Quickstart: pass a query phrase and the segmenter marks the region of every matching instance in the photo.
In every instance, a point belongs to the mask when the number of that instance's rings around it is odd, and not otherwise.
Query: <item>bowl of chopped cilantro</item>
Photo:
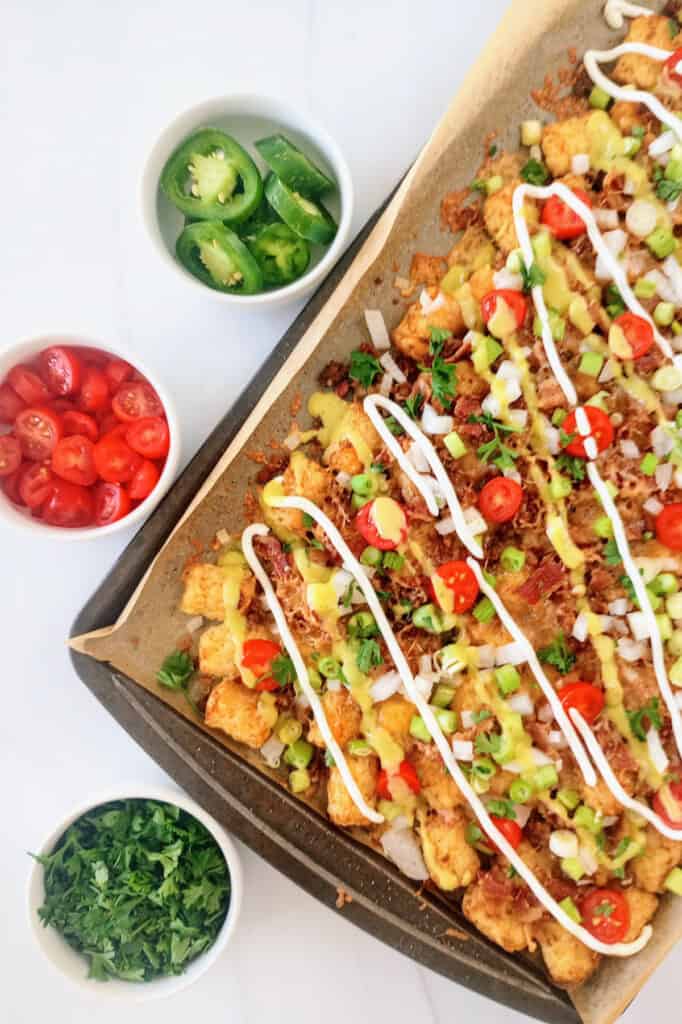
[[[235,847],[223,828],[186,795],[170,788],[132,787],[79,806],[53,831],[35,856],[29,883],[29,919],[40,949],[56,969],[80,986],[114,998],[139,1001],[171,995],[195,981],[217,960],[233,933],[239,913],[242,887],[240,862]]]

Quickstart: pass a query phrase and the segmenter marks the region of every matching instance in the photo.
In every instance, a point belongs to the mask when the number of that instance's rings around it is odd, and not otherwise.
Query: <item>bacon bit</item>
[[[546,75],[542,87],[531,91],[531,97],[540,108],[553,114],[559,119],[564,119],[584,112],[587,108],[587,100],[585,96],[578,96],[572,91],[574,86],[580,79],[583,72],[582,65],[578,63],[575,51],[569,50],[568,59],[571,66],[558,70],[555,82],[550,73]]]
[[[340,910],[346,905],[353,902],[353,896],[342,887],[337,888],[336,908]]]
[[[471,191],[466,188],[447,193],[442,201],[440,210],[441,224],[442,229],[448,229],[454,233],[459,232],[482,218],[480,204],[464,206],[471,197]]]
[[[523,585],[517,589],[516,593],[530,604],[534,605],[538,603],[540,599],[548,596],[559,588],[564,581],[565,573],[563,566],[552,556],[545,556],[537,568]]]
[[[468,941],[470,938],[469,934],[456,928],[450,927],[444,931],[443,936],[449,938],[453,938],[459,941]]]
[[[259,537],[256,542],[259,550],[264,550],[266,556],[271,562],[273,569],[273,574],[276,578],[280,578],[291,573],[291,566],[287,557],[283,550],[281,542],[277,538],[272,535],[263,537]]]
[[[295,393],[291,401],[290,406],[290,414],[294,420],[297,416],[302,406],[302,400],[303,402],[301,391]]]

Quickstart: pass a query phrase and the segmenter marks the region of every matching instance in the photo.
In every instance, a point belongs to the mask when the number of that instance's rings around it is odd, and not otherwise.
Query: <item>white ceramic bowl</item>
[[[172,482],[178,467],[180,455],[179,423],[171,397],[156,375],[149,370],[136,356],[119,345],[75,333],[63,332],[39,335],[11,346],[0,351],[0,383],[13,366],[31,359],[45,348],[54,344],[79,346],[96,348],[124,359],[147,378],[156,391],[164,407],[169,427],[170,445],[168,456],[159,480],[150,495],[126,516],[112,524],[99,527],[67,528],[52,526],[33,516],[26,510],[13,504],[0,487],[0,527],[15,527],[29,531],[35,536],[41,535],[68,541],[88,539],[109,535],[139,523],[147,517],[160,501]]]
[[[88,811],[111,801],[127,799],[147,799],[175,805],[191,815],[204,825],[216,840],[226,860],[231,882],[230,904],[224,923],[213,945],[193,961],[182,975],[156,979],[146,983],[125,982],[113,978],[104,983],[87,977],[87,963],[84,957],[71,948],[54,927],[43,925],[37,912],[44,900],[44,868],[35,860],[29,876],[28,893],[29,926],[38,946],[53,968],[82,990],[110,1001],[138,1003],[173,995],[195,982],[212,966],[221,955],[234,932],[241,907],[243,887],[241,865],[236,848],[224,829],[195,802],[179,790],[169,786],[163,787],[132,785],[108,792],[86,801],[74,809],[50,834],[37,852],[43,855],[49,854],[70,825]]]
[[[353,210],[353,188],[349,167],[338,146],[325,130],[309,117],[274,98],[252,94],[212,98],[188,109],[175,118],[156,141],[146,163],[141,184],[141,213],[149,237],[157,254],[176,276],[205,294],[229,304],[255,308],[266,305],[281,304],[298,298],[310,291],[324,278],[342,253],[349,235]],[[311,260],[309,268],[303,276],[289,285],[254,295],[235,295],[210,288],[185,270],[175,256],[175,243],[184,225],[184,217],[163,194],[159,187],[160,175],[167,160],[180,143],[200,127],[215,127],[233,136],[250,154],[263,174],[267,168],[252,144],[258,139],[279,132],[287,136],[337,181],[338,190],[322,200],[338,223],[337,234],[328,248],[311,244]]]

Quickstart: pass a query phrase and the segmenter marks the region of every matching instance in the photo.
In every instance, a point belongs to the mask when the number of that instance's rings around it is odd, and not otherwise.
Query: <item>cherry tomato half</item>
[[[588,682],[577,681],[563,686],[557,691],[564,710],[568,713],[571,708],[575,708],[582,716],[588,724],[592,724],[604,707],[605,700],[603,691]]]
[[[169,452],[170,438],[168,426],[165,420],[159,417],[148,417],[133,421],[127,430],[126,439],[131,448],[147,459],[154,459],[163,458]]]
[[[401,778],[416,795],[421,791],[421,785],[416,770],[411,762],[407,760],[403,760],[396,771],[389,774],[385,769],[380,770],[377,781],[377,794],[383,799],[392,800],[392,796],[390,788],[390,783],[392,776],[396,775]]]
[[[127,515],[131,508],[131,498],[125,489],[118,483],[100,482],[95,486],[93,495],[94,505],[94,519],[97,526],[104,526],[117,521]]]
[[[131,479],[128,489],[131,499],[138,501],[144,500],[152,491],[158,482],[160,476],[160,472],[158,468],[152,461],[145,459],[141,464]]]
[[[20,444],[16,437],[10,434],[0,436],[0,477],[11,476],[19,467],[22,460],[22,453]]]
[[[479,494],[479,507],[485,519],[491,522],[500,524],[509,521],[514,518],[520,507],[523,499],[523,489],[515,480],[501,476],[487,482]]]
[[[678,66],[682,60],[682,49],[678,49],[672,53],[663,66],[666,73],[670,80],[674,82],[679,86],[682,86],[682,74],[677,70]]]
[[[63,435],[66,437],[78,434],[89,438],[93,443],[97,441],[99,437],[99,429],[94,418],[86,413],[75,410],[66,410],[63,414],[62,424],[63,430]]]
[[[37,373],[27,366],[17,365],[11,369],[7,377],[7,382],[26,405],[40,405],[49,401],[50,397],[47,387]]]
[[[94,515],[94,504],[92,491],[85,487],[63,480],[55,478],[48,498],[43,508],[42,517],[48,524],[61,527],[74,528],[87,526],[92,523]]]
[[[157,394],[147,381],[135,380],[123,384],[115,394],[112,403],[113,411],[119,419],[128,422],[138,419],[152,417],[163,417],[163,407]]]
[[[273,677],[266,677],[268,678],[261,679],[256,682],[254,689],[259,692],[273,692],[280,689],[280,685]]]
[[[84,369],[79,398],[80,407],[87,412],[92,412],[106,408],[109,403],[109,387],[107,378],[101,369],[92,366],[88,366]]]
[[[568,240],[578,238],[586,232],[586,226],[581,217],[576,213],[557,195],[552,195],[544,204],[541,217],[542,223],[547,226],[553,235],[560,240]],[[584,190],[578,188],[570,190],[588,207],[592,205],[590,197]]]
[[[132,479],[142,463],[141,457],[131,449],[122,437],[118,436],[114,431],[105,436],[94,445],[93,455],[95,468],[98,474],[103,480],[113,483],[125,483]]]
[[[78,391],[81,383],[82,365],[78,357],[72,349],[61,346],[53,346],[43,350],[40,355],[40,361],[42,372],[48,388],[53,395],[64,396],[72,394]]]
[[[491,815],[491,821],[509,843],[514,850],[518,849],[523,836],[523,831],[517,822],[508,818],[503,818]],[[495,852],[501,852],[494,842],[490,838],[485,836],[485,844],[493,848]]]
[[[51,465],[53,472],[59,477],[68,481],[85,486],[90,486],[97,480],[97,473],[93,456],[94,448],[92,441],[85,436],[76,434],[59,440],[52,454]]]
[[[640,358],[649,352],[655,343],[653,328],[647,320],[630,312],[624,312],[613,320],[613,325],[620,327],[632,352],[631,358],[635,360]]]
[[[622,941],[628,932],[630,925],[630,914],[628,902],[621,891],[610,889],[596,889],[591,892],[580,901],[578,908],[581,914],[583,927],[598,940],[608,944],[614,944]]]
[[[35,461],[44,461],[50,458],[52,452],[62,434],[62,429],[60,417],[47,407],[28,407],[19,413],[15,421],[16,434],[25,457]]]
[[[22,502],[33,510],[41,508],[50,496],[54,482],[54,478],[50,468],[46,463],[26,463],[20,471],[18,490]]]
[[[273,641],[263,638],[253,638],[247,640],[243,646],[241,663],[243,667],[251,670],[257,673],[257,670],[265,671],[269,666],[274,658],[278,656],[281,652],[281,647]]]
[[[587,405],[582,407],[587,417],[590,429],[589,437],[594,438],[598,453],[605,451],[612,444],[614,437],[614,429],[608,414],[596,406]],[[585,448],[585,438],[578,433],[576,415],[575,411],[571,411],[562,424],[562,430],[569,435],[575,434],[574,439],[564,448],[568,454],[586,459],[588,458]]]
[[[655,531],[658,541],[674,551],[682,551],[682,503],[676,502],[665,506],[657,516],[655,522]]]
[[[668,826],[677,830],[682,830],[682,781],[667,783],[655,794],[653,802],[653,809]]]
[[[380,497],[365,504],[356,517],[355,524],[358,531],[368,544],[383,551],[395,549],[404,542],[407,536],[407,517],[403,508],[399,503],[388,497]],[[385,536],[380,532],[381,524],[391,521],[391,536]]]
[[[9,500],[14,504],[19,505],[23,503],[19,491],[19,484],[24,467],[20,467],[14,473],[0,479],[0,487]]]
[[[104,369],[110,388],[112,392],[116,391],[120,386],[132,376],[133,372],[133,368],[129,363],[122,359],[114,358],[108,361]]]
[[[7,384],[0,385],[0,423],[12,424],[20,411],[25,407],[25,403],[15,391]]]
[[[467,563],[462,560],[454,560],[443,564],[436,571],[439,576],[454,596],[454,605],[452,611],[456,614],[464,613],[474,605],[479,592],[479,586],[474,573]]]
[[[525,296],[521,292],[511,289],[497,289],[488,293],[483,297],[481,305],[483,320],[487,325],[497,311],[498,303],[501,299],[510,308],[515,318],[517,327],[521,328],[525,322],[528,305]]]

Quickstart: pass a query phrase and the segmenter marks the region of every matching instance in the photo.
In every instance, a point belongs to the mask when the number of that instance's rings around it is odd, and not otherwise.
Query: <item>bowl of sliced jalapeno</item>
[[[320,282],[339,257],[349,236],[354,194],[349,169],[336,143],[313,121],[276,100],[262,96],[246,95],[213,99],[187,110],[168,126],[155,143],[144,170],[141,195],[142,214],[152,244],[165,263],[191,285],[228,302],[249,305],[280,303],[299,297]]]

